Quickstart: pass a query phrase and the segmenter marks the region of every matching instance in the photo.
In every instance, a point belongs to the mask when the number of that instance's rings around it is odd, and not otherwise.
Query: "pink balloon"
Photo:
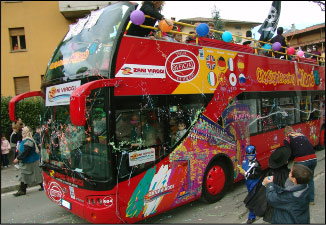
[[[289,47],[287,50],[287,54],[289,55],[293,55],[295,53],[295,49],[293,47]]]
[[[300,51],[297,52],[297,56],[302,57],[303,57],[304,53],[304,52],[300,50]]]

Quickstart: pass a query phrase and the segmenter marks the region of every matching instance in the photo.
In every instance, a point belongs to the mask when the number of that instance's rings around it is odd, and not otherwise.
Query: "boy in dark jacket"
[[[263,181],[263,183],[266,187],[266,197],[268,202],[274,209],[272,217],[272,224],[281,224],[279,223],[285,224],[289,223],[294,224],[310,224],[310,219],[308,183],[311,178],[312,180],[312,171],[307,167],[303,165],[298,164],[294,164],[289,174],[289,178],[287,180],[285,184],[285,189],[273,183],[273,177],[266,177]]]

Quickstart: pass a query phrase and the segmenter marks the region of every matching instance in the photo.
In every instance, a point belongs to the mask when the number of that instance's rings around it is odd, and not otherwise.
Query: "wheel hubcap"
[[[219,194],[222,190],[225,184],[225,174],[221,166],[213,166],[209,171],[207,175],[206,182],[206,187],[208,191],[211,195],[215,195]]]

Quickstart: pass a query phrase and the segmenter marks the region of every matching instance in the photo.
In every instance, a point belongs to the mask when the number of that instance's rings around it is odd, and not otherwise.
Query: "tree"
[[[319,1],[311,1],[313,2],[317,4],[318,4],[321,9],[321,11],[325,11],[325,2]]]
[[[212,11],[212,17],[214,21],[212,22],[214,22],[215,30],[222,31],[223,31],[224,27],[224,24],[220,16],[220,11],[216,8],[215,4],[214,7]],[[215,38],[219,40],[222,40],[222,34],[218,33],[214,33]]]

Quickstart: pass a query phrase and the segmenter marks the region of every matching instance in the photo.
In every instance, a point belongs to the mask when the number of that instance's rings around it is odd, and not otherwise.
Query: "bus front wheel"
[[[209,165],[206,170],[204,175],[202,195],[203,199],[209,203],[213,203],[218,201],[219,200],[224,196],[229,182],[226,165],[223,162],[219,161],[215,161]]]

